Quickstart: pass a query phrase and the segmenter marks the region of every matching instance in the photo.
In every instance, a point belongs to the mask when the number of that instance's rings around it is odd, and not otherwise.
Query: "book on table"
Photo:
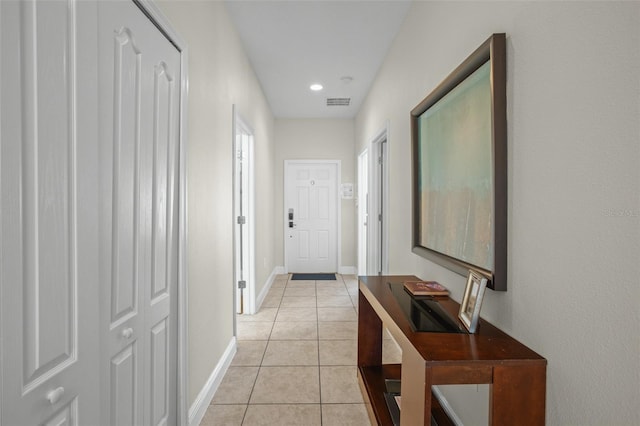
[[[404,281],[404,287],[408,292],[414,296],[448,296],[449,292],[447,288],[435,281]]]

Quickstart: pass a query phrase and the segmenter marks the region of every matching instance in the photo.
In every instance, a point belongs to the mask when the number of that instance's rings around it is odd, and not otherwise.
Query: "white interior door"
[[[1,69],[0,74],[1,173],[0,280],[1,396],[0,425],[77,425],[100,424],[99,393],[95,390],[99,382],[98,293],[98,216],[95,207],[97,203],[97,140],[95,76],[97,72],[95,25],[95,3],[66,1],[43,1],[31,2],[1,1],[0,8]]]
[[[338,221],[337,214],[337,188],[338,162],[306,161],[292,161],[285,161],[285,229],[285,235],[286,267],[289,272],[307,273],[322,272],[337,272]]]
[[[177,295],[177,154],[179,127],[180,54],[176,49],[133,2],[107,1],[99,3],[100,92],[102,196],[101,221],[103,237],[102,255],[102,352],[107,357],[102,366],[102,398],[103,424],[120,425],[176,425]]]
[[[235,251],[234,262],[236,282],[236,312],[240,314],[244,313],[253,314],[255,310],[255,301],[254,290],[255,286],[254,257],[254,241],[255,235],[254,230],[253,197],[253,135],[249,126],[234,112],[234,125],[235,129],[234,150],[235,156],[234,163],[234,201],[235,223]]]

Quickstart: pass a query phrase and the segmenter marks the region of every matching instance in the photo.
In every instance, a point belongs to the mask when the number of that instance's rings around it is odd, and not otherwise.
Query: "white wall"
[[[274,221],[276,262],[280,265],[284,265],[283,193],[284,181],[284,160],[299,159],[322,159],[341,160],[341,183],[353,183],[355,187],[354,120],[350,119],[276,119],[275,124],[275,139],[276,143],[275,160],[275,192],[274,207],[276,212]],[[356,254],[357,240],[355,198],[350,200],[342,199],[341,204],[342,213],[341,218],[342,227],[341,260],[339,267],[357,267]]]
[[[640,2],[416,2],[394,43],[356,120],[356,139],[359,152],[386,120],[390,120],[390,273],[412,273],[447,284],[455,298],[460,300],[466,279],[411,253],[410,144],[409,111],[493,32],[506,32],[508,61],[509,229],[508,292],[488,292],[481,315],[547,358],[547,420],[550,425],[640,424],[640,334],[637,327],[640,322],[640,89]],[[445,388],[446,395],[466,425],[487,423],[487,387]]]
[[[187,43],[189,50],[189,91],[187,157],[188,201],[188,263],[189,405],[193,403],[232,339],[234,310],[233,293],[232,132],[232,104],[254,130],[256,175],[256,211],[260,212],[256,225],[256,257],[260,259],[266,257],[268,261],[266,265],[261,261],[256,264],[257,291],[274,268],[273,249],[273,118],[260,86],[225,9],[223,2],[177,1],[159,1],[159,6],[177,32]]]

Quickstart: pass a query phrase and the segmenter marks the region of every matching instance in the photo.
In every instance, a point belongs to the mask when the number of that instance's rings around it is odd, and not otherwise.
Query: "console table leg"
[[[373,308],[365,296],[359,291],[358,310],[358,367],[378,366],[382,365],[382,322]]]
[[[493,372],[493,382],[490,393],[490,401],[489,424],[494,425],[545,425],[546,373],[545,365],[535,365],[526,367],[520,366],[495,366]]]
[[[401,426],[427,425],[430,424],[431,410],[431,398],[432,370],[426,366],[425,362],[421,355],[413,348],[409,348],[403,351],[402,360],[401,385],[401,409],[400,422]]]

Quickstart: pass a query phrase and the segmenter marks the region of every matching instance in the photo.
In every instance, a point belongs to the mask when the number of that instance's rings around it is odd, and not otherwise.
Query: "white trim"
[[[368,274],[377,275],[378,257],[382,256],[382,265],[379,264],[382,274],[387,274],[389,269],[389,167],[389,121],[386,121],[382,129],[376,133],[374,137],[370,139],[369,150],[369,206],[368,235]],[[378,253],[378,242],[380,236],[378,230],[378,221],[377,217],[370,217],[378,214],[378,205],[380,196],[382,196],[382,206],[383,226],[383,241],[382,254]],[[386,149],[385,154],[386,166],[383,171],[383,175],[379,177],[378,164],[378,159],[381,148],[380,145],[386,141]],[[385,191],[380,195],[379,186],[381,181]]]
[[[336,244],[336,269],[340,268],[341,260],[341,254],[342,238],[341,227],[342,201],[340,196],[341,174],[341,160],[284,160],[283,199],[283,228],[282,233],[283,237],[284,261],[284,273],[289,273],[288,258],[288,239],[286,236],[288,223],[287,210],[288,199],[286,190],[288,174],[288,165],[293,164],[336,164],[336,216],[337,227]]]
[[[204,417],[205,414],[229,367],[237,351],[237,342],[235,337],[232,337],[220,360],[216,366],[203,387],[200,391],[189,409],[188,418],[188,426],[198,426]]]
[[[133,0],[141,9],[170,40],[179,51],[181,68],[180,97],[179,173],[178,182],[179,189],[178,224],[178,270],[177,331],[178,335],[177,362],[177,418],[179,426],[186,426],[188,422],[187,404],[188,382],[188,281],[187,267],[188,263],[187,246],[188,227],[187,216],[187,175],[186,171],[187,143],[187,114],[189,81],[188,76],[188,46],[174,30],[168,20],[152,0]]]
[[[255,210],[255,166],[254,162],[255,142],[255,138],[253,129],[238,111],[235,103],[232,107],[233,120],[232,118],[232,134],[233,190],[233,204],[234,208],[233,221],[234,239],[233,237],[234,275],[233,285],[234,291],[234,320],[237,301],[236,296],[237,292],[236,283],[239,281],[236,273],[236,245],[237,241],[236,204],[237,186],[236,177],[236,137],[238,130],[242,130],[249,135],[247,161],[249,166],[248,175],[248,191],[247,222],[248,238],[249,242],[247,263],[248,273],[247,281],[248,285],[245,292],[246,300],[244,313],[252,315],[256,313],[255,278],[255,223],[256,219]],[[236,328],[234,321],[234,331]]]
[[[181,128],[179,154],[179,191],[179,249],[178,268],[179,272],[178,295],[178,425],[187,426],[188,388],[189,381],[188,358],[189,349],[188,344],[188,249],[187,173],[186,169],[188,153],[187,149],[188,133],[187,125],[188,99],[188,49],[185,45],[181,53],[181,75],[182,79],[181,86],[181,115],[180,122]]]
[[[444,396],[442,392],[437,385],[432,385],[432,392],[438,400],[444,411],[445,411],[449,418],[457,426],[464,426],[461,420],[454,411],[448,401]]]
[[[340,194],[340,187],[342,182],[341,171],[341,160],[337,160],[336,192],[337,222],[337,231],[336,240],[337,250],[336,269],[339,269],[341,264],[342,258],[342,223],[341,219],[342,213],[342,200]]]

